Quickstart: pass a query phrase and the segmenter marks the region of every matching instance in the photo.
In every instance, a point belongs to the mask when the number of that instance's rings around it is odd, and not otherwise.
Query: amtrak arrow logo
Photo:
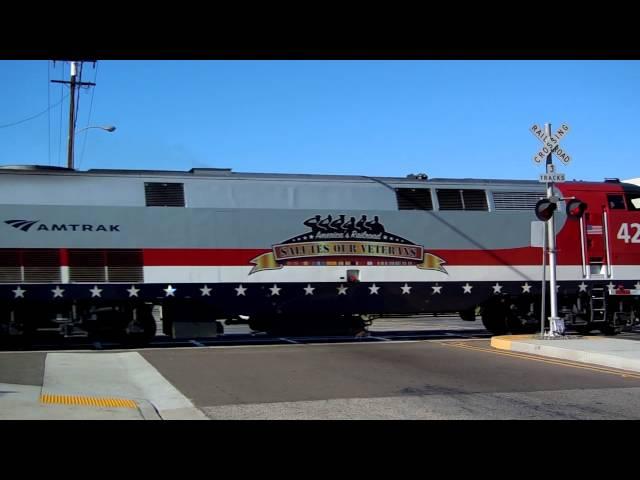
[[[119,224],[110,224],[106,225],[102,224],[60,223],[48,223],[50,224],[43,223],[38,220],[35,221],[19,219],[15,219],[13,220],[6,220],[5,223],[15,228],[25,232],[29,231],[36,223],[40,223],[38,227],[35,229],[36,231],[57,232],[66,232],[70,231],[77,232],[121,232]]]
[[[33,221],[25,220],[8,220],[4,222],[10,225],[15,228],[26,232],[27,231],[35,224],[40,220]]]

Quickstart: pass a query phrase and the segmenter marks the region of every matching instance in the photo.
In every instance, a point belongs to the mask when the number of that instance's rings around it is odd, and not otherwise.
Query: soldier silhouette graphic
[[[365,233],[367,232],[366,225],[367,216],[366,215],[362,215],[361,219],[356,223],[356,226],[357,232],[361,233]]]
[[[323,233],[328,233],[332,232],[331,226],[330,225],[333,220],[331,215],[328,215],[328,216],[320,221],[317,225],[318,229]]]
[[[343,233],[343,228],[342,230],[343,225],[345,222],[345,215],[339,215],[339,218],[330,223],[331,232],[334,233]]]
[[[351,217],[349,221],[344,223],[342,226],[342,229],[345,233],[345,237],[349,239],[352,235],[355,230],[356,232],[356,222],[355,217]]]
[[[372,234],[377,234],[385,232],[385,230],[384,226],[380,223],[379,222],[379,217],[375,215],[374,220],[373,220],[365,224],[366,227],[368,232]]]
[[[319,224],[321,217],[320,215],[316,215],[315,217],[310,218],[303,222],[305,226],[309,227],[311,229],[312,233],[315,237],[317,233],[321,231],[321,230],[318,224]]]

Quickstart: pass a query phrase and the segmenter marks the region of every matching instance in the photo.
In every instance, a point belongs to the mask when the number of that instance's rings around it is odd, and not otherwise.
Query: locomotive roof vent
[[[231,174],[232,170],[231,168],[192,168],[189,172],[195,175],[224,175]]]
[[[607,183],[620,183],[620,179],[618,178],[605,178],[604,182],[605,181]]]
[[[72,168],[58,166],[43,165],[0,165],[0,169],[13,170],[41,171],[76,171]]]
[[[416,174],[409,174],[405,177],[407,178],[421,180],[426,180],[428,179],[428,175],[424,173],[418,173]]]

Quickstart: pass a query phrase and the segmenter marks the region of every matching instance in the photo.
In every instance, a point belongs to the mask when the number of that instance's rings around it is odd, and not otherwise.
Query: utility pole
[[[74,167],[74,148],[75,126],[76,120],[75,115],[76,101],[75,97],[76,93],[76,86],[95,86],[95,83],[78,81],[77,78],[79,68],[83,62],[71,61],[70,81],[56,80],[52,80],[52,83],[70,84],[70,103],[69,122],[68,145],[68,168],[73,169]]]

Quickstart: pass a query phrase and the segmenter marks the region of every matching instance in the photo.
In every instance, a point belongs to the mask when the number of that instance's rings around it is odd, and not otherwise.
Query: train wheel
[[[486,329],[495,335],[503,335],[509,333],[516,334],[525,333],[527,329],[526,325],[522,322],[514,306],[509,307],[505,304],[496,302],[483,307],[481,316],[482,322]]]
[[[499,315],[495,315],[495,312],[487,311],[489,312],[483,312],[482,317],[482,322],[485,328],[490,332],[495,335],[503,335],[509,332],[504,317]]]
[[[32,343],[36,334],[36,327],[34,322],[40,313],[38,311],[25,308],[10,308],[3,311],[0,326],[0,345],[16,348],[28,348]]]
[[[481,319],[484,326],[488,331],[495,335],[502,335],[508,333],[509,329],[506,318],[504,305],[498,301],[492,301],[482,306],[481,313]]]
[[[608,325],[601,327],[601,331],[604,335],[609,336],[614,336],[620,333],[622,329],[619,327],[614,327],[610,325]]]
[[[126,323],[123,330],[124,336],[123,340],[129,344],[145,344],[152,340],[156,334],[156,322],[151,309],[145,306],[135,308],[135,315],[132,315],[133,318]]]
[[[11,330],[11,310],[0,309],[0,346],[9,345],[11,340],[10,336]]]
[[[476,309],[475,307],[464,311],[460,311],[459,314],[460,318],[465,321],[475,321],[476,319]]]
[[[588,325],[578,325],[580,326],[576,326],[575,329],[578,333],[582,335],[586,335],[590,333],[592,331],[592,327]]]
[[[263,317],[257,316],[251,316],[248,320],[248,324],[250,329],[254,331],[263,332],[267,331],[270,325],[269,321]]]

